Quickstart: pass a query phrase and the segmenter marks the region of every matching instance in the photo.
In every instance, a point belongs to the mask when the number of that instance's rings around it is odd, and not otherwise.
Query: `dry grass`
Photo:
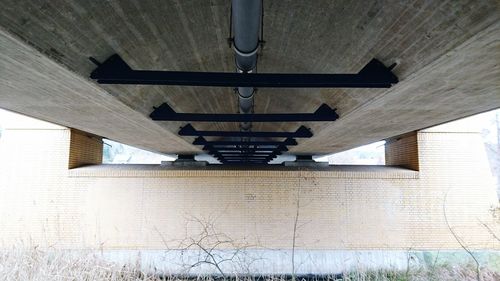
[[[78,281],[102,280],[111,281],[180,280],[188,278],[174,277],[162,277],[154,272],[143,273],[140,269],[140,265],[129,264],[124,266],[104,260],[96,252],[78,253],[68,251],[58,250],[43,251],[37,248],[11,248],[13,249],[0,251],[0,280],[63,281],[67,280]],[[476,272],[474,266],[441,266],[413,269],[405,271],[392,271],[388,270],[370,271],[358,271],[348,272],[335,276],[326,276],[318,279],[350,281],[408,281],[413,280],[417,281],[424,280],[476,280]],[[241,280],[288,280],[293,276],[246,277],[230,278]],[[481,274],[484,281],[500,280],[500,274],[483,268]],[[199,280],[212,280],[217,278],[204,276],[189,278]],[[306,279],[312,280],[317,279],[310,276]],[[304,279],[299,276],[298,280]]]
[[[387,270],[363,272],[352,272],[343,277],[342,281],[425,281],[429,280],[442,281],[456,281],[460,280],[467,281],[477,281],[477,275],[475,265],[471,264],[464,266],[441,266],[433,268],[412,270],[408,272],[402,271],[387,271]],[[481,273],[482,281],[496,281],[500,280],[500,274],[494,272],[487,269],[484,269]]]
[[[28,249],[16,248],[0,252],[0,280],[27,280],[40,281],[71,280],[75,281],[92,280],[126,281],[139,280],[158,280],[153,276],[145,275],[133,265],[122,266],[106,261],[91,253],[86,254],[76,255],[68,251],[44,251],[36,248]]]

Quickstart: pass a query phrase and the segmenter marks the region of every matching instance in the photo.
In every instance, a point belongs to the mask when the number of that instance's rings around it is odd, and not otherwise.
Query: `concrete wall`
[[[203,243],[216,243],[212,239],[224,237],[227,242],[219,244],[218,249],[246,248],[255,250],[291,250],[295,235],[295,248],[304,251],[359,250],[396,250],[461,249],[450,229],[467,245],[474,249],[500,249],[500,244],[491,233],[500,233],[500,227],[494,208],[498,208],[498,202],[480,137],[477,133],[428,130],[413,135],[397,147],[400,153],[418,146],[419,171],[396,167],[352,166],[336,166],[315,170],[292,168],[258,169],[253,170],[213,168],[184,169],[154,165],[94,165],[68,169],[68,162],[75,146],[81,148],[92,139],[74,136],[78,133],[62,127],[29,129],[6,129],[0,139],[0,242],[4,245],[21,243],[72,249],[95,248],[106,250],[142,250],[183,249],[191,239],[197,239],[208,233],[211,238]]]

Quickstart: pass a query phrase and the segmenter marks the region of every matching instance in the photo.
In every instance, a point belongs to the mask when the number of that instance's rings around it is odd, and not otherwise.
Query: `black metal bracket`
[[[199,131],[194,128],[191,124],[187,124],[179,130],[178,134],[182,136],[208,136],[231,137],[248,137],[273,138],[277,137],[296,138],[309,138],[313,136],[313,134],[310,129],[306,128],[305,126],[301,126],[294,132],[259,132],[251,131],[247,132],[237,131]]]
[[[335,121],[339,116],[334,110],[326,104],[321,105],[314,113],[298,113],[290,114],[282,113],[260,114],[214,114],[192,113],[176,113],[167,103],[163,103],[150,114],[150,118],[156,121],[186,121],[209,122],[289,122],[312,121]]]
[[[223,156],[238,156],[245,155],[264,156],[274,154],[276,155],[280,152],[271,150],[269,151],[229,151],[209,150],[208,153],[211,154],[215,155],[217,154]]]
[[[274,155],[272,156],[216,156],[217,159],[222,160],[224,159],[229,160],[240,160],[244,159],[253,160],[257,159],[262,160],[268,160],[268,161],[273,159],[277,156]]]
[[[90,74],[90,78],[96,80],[100,84],[119,84],[197,86],[236,87],[279,88],[389,88],[394,84],[398,83],[398,78],[390,71],[392,70],[376,59],[372,59],[361,71],[356,74],[305,74],[261,73],[242,73],[208,72],[165,71],[143,70],[133,70],[119,55],[115,54],[102,63]]]
[[[251,166],[257,166],[265,165],[269,164],[267,162],[269,161],[253,160],[244,161],[242,160],[225,160],[220,162],[222,162],[222,164],[232,165]]]
[[[274,159],[272,158],[217,158],[217,160],[222,162],[229,161],[241,161],[241,162],[256,161],[268,162]]]
[[[227,156],[231,157],[232,156],[264,156],[277,155],[282,152],[278,151],[269,150],[267,151],[251,151],[253,150],[247,151],[226,151],[220,150],[222,151],[216,150],[209,150],[208,153],[214,155],[223,156]]]
[[[223,152],[231,152],[240,151],[249,153],[252,152],[279,152],[288,151],[287,147],[283,145],[273,146],[267,146],[263,147],[257,146],[249,147],[227,146],[219,146],[205,145],[202,150],[209,151],[217,151],[222,153]]]
[[[222,145],[234,145],[251,146],[260,145],[258,146],[281,145],[290,145],[294,146],[298,144],[296,140],[292,138],[288,138],[283,141],[208,141],[202,137],[197,137],[193,142],[194,145],[209,145],[213,146]]]
[[[249,156],[256,157],[275,156],[281,154],[281,150],[271,150],[263,151],[259,150],[255,151],[250,150],[236,151],[226,151],[210,150],[210,154],[215,156],[232,157],[251,157]]]

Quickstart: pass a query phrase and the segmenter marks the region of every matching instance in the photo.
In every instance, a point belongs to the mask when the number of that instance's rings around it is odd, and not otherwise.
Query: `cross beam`
[[[310,129],[306,128],[305,126],[301,126],[294,132],[276,132],[250,131],[246,132],[240,131],[201,131],[195,129],[191,124],[187,124],[179,130],[178,134],[182,136],[208,136],[231,137],[248,137],[273,138],[277,137],[294,138],[309,138],[313,136],[313,134]]]
[[[335,121],[339,117],[335,110],[331,108],[326,104],[321,105],[314,113],[290,113],[252,114],[216,114],[194,113],[177,113],[166,103],[164,103],[154,110],[150,115],[151,118],[156,121],[187,121],[210,122],[280,122],[315,121]]]
[[[296,140],[292,138],[288,138],[283,141],[208,141],[202,137],[197,137],[193,142],[194,145],[210,145],[214,146],[223,145],[235,145],[252,146],[259,145],[257,146],[280,145],[290,145],[294,146],[298,144]]]
[[[387,67],[378,60],[373,59],[356,74],[311,74],[267,73],[241,73],[207,72],[166,71],[148,70],[133,70],[119,55],[115,54],[110,57],[102,63],[97,62],[94,58],[90,60],[98,65],[96,69],[91,73],[90,78],[96,80],[100,84],[122,84],[145,85],[163,85],[196,86],[239,87],[274,88],[389,88],[398,82],[398,78],[391,72],[392,67]]]

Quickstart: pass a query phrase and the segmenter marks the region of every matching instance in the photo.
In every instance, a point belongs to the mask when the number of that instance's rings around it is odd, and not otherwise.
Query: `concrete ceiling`
[[[264,36],[267,43],[259,59],[258,72],[344,73],[357,72],[374,57],[387,64],[399,63],[393,71],[401,82],[391,89],[258,89],[255,112],[311,112],[324,102],[336,109],[341,118],[334,122],[304,123],[316,134],[310,140],[299,139],[299,145],[292,149],[293,153],[331,153],[500,107],[500,9],[498,0],[468,1],[331,1],[321,0],[309,1],[265,1]],[[166,101],[178,112],[237,113],[236,95],[228,88],[160,86],[98,85],[87,77],[95,67],[87,58],[91,56],[101,61],[116,52],[134,69],[201,71],[234,71],[233,51],[227,46],[230,0],[126,1],[90,1],[64,0],[38,1],[0,0],[2,5],[0,12],[0,107],[147,149],[167,153],[200,152],[199,148],[190,144],[194,138],[182,138],[176,135],[181,122],[154,122],[147,117],[154,107]],[[300,123],[256,123],[253,130],[295,130]],[[196,129],[238,130],[238,123],[193,123]]]

